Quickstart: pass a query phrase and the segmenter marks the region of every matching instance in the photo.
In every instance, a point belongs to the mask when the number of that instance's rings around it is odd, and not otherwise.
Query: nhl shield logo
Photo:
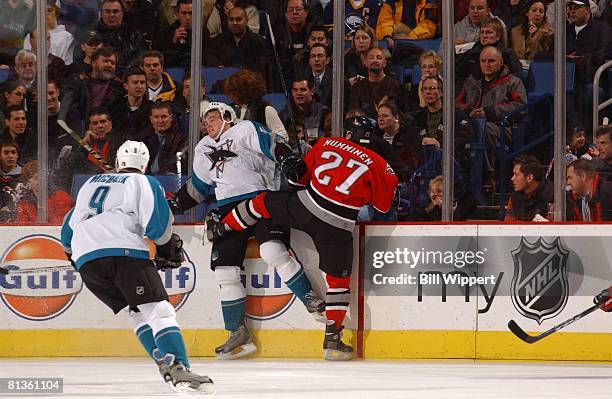
[[[536,320],[540,324],[545,320],[556,316],[565,308],[568,296],[567,260],[570,252],[563,247],[558,237],[553,243],[548,243],[540,237],[535,243],[531,243],[522,237],[519,247],[512,252],[514,267],[514,273],[511,285],[512,293],[511,297],[515,307],[523,316]]]

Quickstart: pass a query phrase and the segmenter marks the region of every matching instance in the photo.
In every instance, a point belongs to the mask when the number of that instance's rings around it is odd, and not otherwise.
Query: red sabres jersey
[[[396,174],[383,158],[373,151],[341,137],[331,137],[329,138],[320,138],[317,143],[307,154],[304,160],[308,170],[300,181],[301,184],[308,185],[309,192],[318,205],[333,213],[346,218],[355,218],[358,211],[363,205],[372,204],[379,212],[387,212],[390,208],[398,181]]]

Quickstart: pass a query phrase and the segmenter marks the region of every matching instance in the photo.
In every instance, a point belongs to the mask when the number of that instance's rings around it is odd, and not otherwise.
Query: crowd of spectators
[[[187,155],[191,97],[191,52],[193,35],[202,35],[202,68],[236,67],[239,71],[207,87],[205,72],[199,92],[202,109],[218,97],[232,103],[239,118],[256,121],[288,139],[296,153],[303,156],[319,137],[342,134],[331,130],[333,73],[332,48],[334,0],[203,0],[202,21],[194,21],[192,0],[46,0],[46,15],[49,175],[49,194],[72,192],[75,174],[101,173],[105,168],[82,144],[89,146],[112,166],[116,148],[126,139],[145,141],[151,153],[149,174],[176,174],[176,151]],[[552,60],[554,36],[554,0],[454,0],[455,93],[443,93],[441,0],[369,0],[345,3],[344,118],[369,118],[376,136],[384,145],[400,176],[400,196],[391,219],[389,215],[369,215],[382,220],[435,220],[440,218],[441,152],[444,145],[443,101],[455,101],[454,144],[456,219],[477,218],[474,196],[482,203],[482,192],[495,194],[499,181],[498,145],[503,134],[506,145],[512,146],[513,125],[501,123],[508,114],[528,104],[529,67],[539,60]],[[590,100],[594,71],[612,57],[612,5],[609,1],[569,0],[567,4],[567,58],[575,67],[574,89],[567,114],[568,134],[568,202],[568,219],[604,220],[608,212],[589,212],[580,198],[598,198],[609,190],[602,181],[612,180],[610,128],[599,128],[593,144]],[[34,221],[18,215],[18,201],[32,201],[33,174],[23,172],[37,158],[37,38],[43,29],[36,29],[34,0],[7,0],[0,17],[0,71],[9,73],[0,86],[0,218],[2,222]],[[535,161],[527,155],[515,159],[506,220],[532,220],[538,215],[545,219],[552,199],[545,169],[552,159]],[[267,93],[287,92],[286,103],[276,108],[265,99]],[[82,137],[79,143],[57,125],[58,120],[64,121]],[[482,156],[484,173],[474,174],[472,161]],[[421,40],[438,41],[434,52],[418,46]],[[183,171],[188,171],[189,156],[182,157]]]

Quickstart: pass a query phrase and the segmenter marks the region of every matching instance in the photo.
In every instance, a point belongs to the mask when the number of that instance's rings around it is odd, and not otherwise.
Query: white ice
[[[329,362],[314,360],[253,360],[221,361],[192,359],[192,370],[210,376],[215,382],[217,395],[208,397],[229,398],[285,399],[324,398],[342,399],[373,398],[389,399],[402,398],[436,399],[475,398],[495,399],[500,398],[612,398],[612,364],[471,362],[467,361],[374,361]],[[162,381],[154,364],[144,359],[79,358],[57,359],[5,359],[0,359],[0,377],[62,377],[64,381],[64,393],[56,396],[63,398],[176,398],[184,395],[172,392]],[[9,396],[21,399],[42,397],[20,394]]]

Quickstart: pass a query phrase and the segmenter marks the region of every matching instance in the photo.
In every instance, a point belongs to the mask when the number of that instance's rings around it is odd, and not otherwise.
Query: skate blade
[[[325,360],[334,361],[347,361],[351,360],[353,356],[353,352],[342,352],[337,350],[329,349],[324,349],[324,358]]]
[[[243,345],[236,348],[232,351],[228,353],[220,353],[216,355],[218,360],[231,360],[236,359],[247,356],[257,351],[256,347],[252,342],[247,344]]]
[[[198,386],[198,388],[193,388],[190,382],[180,382],[175,385],[168,381],[168,384],[174,392],[185,394],[215,394],[215,388],[213,383],[203,383]]]

